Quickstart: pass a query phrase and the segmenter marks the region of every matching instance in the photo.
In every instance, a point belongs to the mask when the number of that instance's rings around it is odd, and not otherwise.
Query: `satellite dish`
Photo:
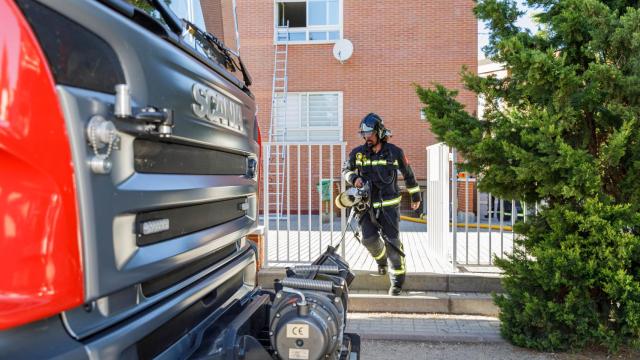
[[[342,39],[337,41],[334,45],[333,50],[333,54],[336,59],[342,63],[347,60],[352,56],[353,52],[353,45],[348,39]]]

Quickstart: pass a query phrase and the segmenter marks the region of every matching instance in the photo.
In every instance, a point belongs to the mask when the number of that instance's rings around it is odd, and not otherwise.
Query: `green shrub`
[[[459,150],[466,157],[462,169],[481,174],[480,189],[506,198],[543,203],[542,210],[525,224],[518,224],[516,231],[519,235],[513,255],[496,262],[505,272],[504,293],[495,299],[501,310],[501,329],[503,336],[515,344],[543,350],[580,349],[586,346],[602,345],[613,351],[622,345],[638,345],[640,334],[640,149],[640,14],[638,1],[552,0],[526,2],[540,10],[536,17],[542,30],[534,34],[518,28],[514,23],[520,14],[514,1],[479,0],[474,10],[479,19],[487,21],[491,30],[490,42],[485,51],[494,61],[505,64],[509,75],[504,79],[479,77],[464,69],[461,75],[467,89],[486,98],[485,118],[481,120],[470,114],[456,99],[457,93],[437,84],[428,88],[416,87],[432,130],[440,140]]]

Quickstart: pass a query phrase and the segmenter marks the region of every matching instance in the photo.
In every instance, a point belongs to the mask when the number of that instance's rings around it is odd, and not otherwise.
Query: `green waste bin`
[[[324,201],[330,201],[334,200],[332,198],[331,187],[333,183],[333,179],[321,179],[319,183],[317,185],[317,190],[321,195],[321,199]],[[338,194],[334,193],[333,193],[334,198]]]

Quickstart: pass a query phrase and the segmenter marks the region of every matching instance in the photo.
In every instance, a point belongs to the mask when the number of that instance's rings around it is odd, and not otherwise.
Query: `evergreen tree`
[[[504,79],[478,77],[473,71],[462,70],[465,87],[486,98],[485,119],[479,120],[456,100],[457,92],[436,84],[431,88],[416,87],[432,130],[440,140],[459,150],[465,158],[464,169],[481,175],[480,189],[505,198],[542,203],[542,212],[515,227],[518,235],[513,255],[495,261],[504,271],[504,294],[497,296],[503,336],[517,345],[547,350],[578,349],[593,345],[603,345],[614,351],[623,344],[638,345],[640,332],[640,131],[638,116],[640,112],[640,1],[556,0],[525,1],[534,8],[541,31],[534,33],[519,28],[514,24],[522,13],[513,0],[479,0],[474,10],[478,18],[487,22],[491,32],[489,44],[484,50],[489,58],[506,66],[509,75]]]

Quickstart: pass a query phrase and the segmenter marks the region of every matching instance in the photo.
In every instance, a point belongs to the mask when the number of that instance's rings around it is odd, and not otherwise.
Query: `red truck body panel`
[[[45,58],[28,24],[15,4],[9,0],[0,0],[0,74],[0,170],[0,185],[0,330],[5,329],[54,315],[81,304],[83,300],[83,280],[77,208],[71,152],[63,116],[56,94],[53,79]]]

